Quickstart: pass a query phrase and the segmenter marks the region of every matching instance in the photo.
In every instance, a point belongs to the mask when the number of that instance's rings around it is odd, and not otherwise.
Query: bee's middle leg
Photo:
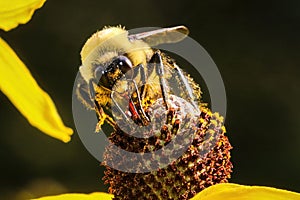
[[[156,72],[156,73],[159,77],[160,84],[162,95],[163,100],[167,111],[169,107],[168,104],[168,87],[166,81],[164,77],[164,67],[161,56],[159,51],[156,51],[153,55],[150,60],[150,64],[153,64],[155,68]]]

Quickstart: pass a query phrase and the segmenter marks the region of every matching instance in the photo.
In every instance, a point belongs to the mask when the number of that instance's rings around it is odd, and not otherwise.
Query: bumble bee
[[[102,30],[95,33],[87,40],[81,51],[81,56],[82,64],[79,69],[81,80],[77,86],[76,92],[78,97],[85,106],[96,111],[98,122],[96,131],[100,130],[105,121],[113,127],[116,127],[116,119],[112,116],[113,108],[121,117],[127,123],[134,123],[140,126],[146,126],[150,123],[150,119],[148,109],[155,101],[161,98],[167,112],[173,110],[168,104],[168,100],[171,95],[178,96],[191,102],[193,106],[199,110],[199,104],[201,92],[199,87],[187,73],[183,72],[173,60],[159,50],[151,47],[161,44],[168,43],[175,43],[184,39],[189,33],[188,29],[184,26],[177,26],[169,28],[163,28],[151,31],[134,34],[129,34],[123,27],[107,27]]]

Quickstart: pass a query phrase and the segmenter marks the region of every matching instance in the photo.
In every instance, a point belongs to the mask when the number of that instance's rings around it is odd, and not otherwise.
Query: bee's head
[[[111,88],[112,84],[123,74],[124,74],[130,69],[134,66],[142,63],[145,64],[147,59],[147,52],[151,50],[149,46],[144,42],[139,40],[130,41],[128,37],[128,32],[120,27],[109,27],[97,32],[90,37],[85,44],[82,49],[81,54],[82,66],[80,67],[80,71],[82,76],[87,83],[91,79],[98,79],[100,84],[106,87]],[[108,76],[101,76],[105,73]]]
[[[130,59],[126,56],[122,55],[117,55],[119,56],[114,57],[106,63],[95,64],[95,66],[93,66],[94,72],[93,76],[94,76],[96,82],[100,85],[106,88],[111,89],[112,89],[115,84],[122,76],[127,75],[129,76],[133,74],[129,71],[133,68],[133,65]]]

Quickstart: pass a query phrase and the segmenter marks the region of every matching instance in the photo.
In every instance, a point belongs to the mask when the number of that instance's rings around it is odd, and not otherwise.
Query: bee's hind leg
[[[183,74],[183,73],[180,68],[176,65],[175,65],[174,69],[175,69],[177,74],[178,74],[179,79],[183,84],[184,88],[184,92],[185,92],[187,96],[187,100],[188,100],[192,103],[193,107],[197,110],[199,110],[199,106],[195,103],[196,101],[195,102],[195,97],[194,97],[192,89],[189,83],[188,82],[188,81]]]

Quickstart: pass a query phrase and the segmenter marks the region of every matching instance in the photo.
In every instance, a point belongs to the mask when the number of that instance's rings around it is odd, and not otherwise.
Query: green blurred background
[[[243,184],[268,185],[300,192],[300,104],[300,60],[299,56],[300,48],[300,0],[281,1],[277,0],[269,1],[248,0],[244,1],[232,0],[199,1],[194,3],[186,1],[132,1],[128,2],[111,0],[107,1],[85,0],[48,0],[44,7],[36,12],[30,22],[9,32],[0,31],[0,35],[10,44],[25,63],[39,83],[53,98],[65,123],[75,129],[72,117],[71,103],[73,82],[80,64],[80,49],[90,35],[106,25],[125,25],[127,29],[142,27],[163,27],[184,24],[190,29],[190,36],[200,43],[209,53],[217,65],[222,75],[227,92],[228,108],[226,123],[228,135],[233,146],[232,159],[234,166],[231,182]],[[71,142],[66,144],[46,136],[30,125],[1,92],[0,97],[0,119],[1,123],[0,146],[1,171],[0,186],[0,199],[21,199],[50,194],[58,194],[64,192],[83,192],[106,191],[106,187],[101,179],[103,175],[103,168],[87,151],[80,141],[76,131]]]

